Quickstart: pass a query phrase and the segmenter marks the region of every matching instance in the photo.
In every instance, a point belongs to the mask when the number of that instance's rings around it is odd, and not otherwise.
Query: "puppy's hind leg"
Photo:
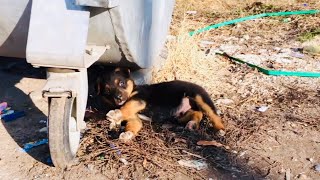
[[[200,108],[208,117],[213,126],[216,130],[223,130],[225,129],[221,119],[216,113],[212,104],[212,107],[208,106],[210,105],[206,103],[200,95],[197,95],[195,98],[196,103],[197,103]]]
[[[186,127],[187,129],[192,130],[198,129],[200,125],[200,121],[201,121],[203,117],[203,113],[200,111],[195,111],[191,109],[187,111],[182,117],[177,120],[181,123],[187,124]]]

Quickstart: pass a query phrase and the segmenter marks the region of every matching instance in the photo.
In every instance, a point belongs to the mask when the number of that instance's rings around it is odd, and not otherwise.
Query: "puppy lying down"
[[[126,121],[125,132],[120,134],[119,139],[125,141],[131,140],[142,128],[142,120],[146,116],[141,116],[140,113],[151,117],[152,119],[156,119],[161,116],[163,118],[175,117],[178,121],[178,122],[186,124],[186,128],[190,130],[194,130],[198,129],[203,116],[206,115],[213,127],[217,130],[224,130],[224,126],[221,119],[216,113],[216,109],[208,93],[200,86],[193,83],[178,80],[148,85],[135,85],[134,81],[130,78],[130,71],[126,69],[116,68],[116,69],[103,75],[99,81],[99,90],[106,101],[111,101],[116,105],[118,109],[112,110],[107,113],[107,119],[111,122],[110,129],[113,129],[120,125],[122,121]]]

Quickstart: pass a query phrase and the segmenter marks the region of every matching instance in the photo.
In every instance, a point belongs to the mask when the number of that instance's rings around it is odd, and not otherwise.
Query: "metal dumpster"
[[[0,0],[0,56],[26,58],[27,62],[36,67],[47,67],[47,82],[43,90],[43,97],[49,99],[49,144],[51,156],[55,166],[63,168],[70,164],[74,158],[79,145],[80,135],[80,130],[85,128],[84,117],[88,91],[87,68],[96,62],[131,67],[137,69],[150,69],[161,64],[159,54],[163,47],[171,19],[174,4],[174,0],[59,0]]]

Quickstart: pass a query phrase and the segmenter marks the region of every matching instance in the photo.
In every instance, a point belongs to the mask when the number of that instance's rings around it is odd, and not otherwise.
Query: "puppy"
[[[99,69],[100,71],[96,77],[95,86],[94,85],[94,90],[99,99],[99,101],[102,101],[105,107],[104,107],[103,111],[107,110],[107,112],[110,110],[118,108],[122,105],[123,105],[130,95],[133,90],[134,86],[134,82],[133,81],[130,77],[130,71],[129,69],[125,69],[110,67],[104,67]]]
[[[146,85],[135,85],[133,80],[130,77],[130,71],[125,69],[117,68],[113,71],[113,73],[104,75],[100,84],[101,91],[105,99],[114,103],[118,108],[107,113],[107,119],[111,122],[110,129],[114,129],[115,127],[120,125],[122,121],[127,121],[125,129],[125,132],[121,133],[119,137],[120,140],[127,141],[133,138],[141,130],[142,125],[140,113],[150,116],[154,119],[172,117],[177,118],[178,122],[186,124],[186,128],[193,130],[198,129],[204,114],[208,117],[211,123],[216,130],[224,130],[224,126],[221,119],[216,113],[216,109],[208,93],[201,87],[195,84],[188,82],[175,80],[177,81],[164,82],[156,84]]]

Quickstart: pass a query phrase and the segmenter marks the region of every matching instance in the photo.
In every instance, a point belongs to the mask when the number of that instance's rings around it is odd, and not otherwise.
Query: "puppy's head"
[[[105,73],[98,79],[98,83],[97,92],[102,96],[108,101],[110,101],[116,105],[116,106],[120,106],[124,104],[128,99],[130,96],[132,92],[134,87],[134,83],[132,79],[130,77],[130,70],[125,68],[115,68]]]

